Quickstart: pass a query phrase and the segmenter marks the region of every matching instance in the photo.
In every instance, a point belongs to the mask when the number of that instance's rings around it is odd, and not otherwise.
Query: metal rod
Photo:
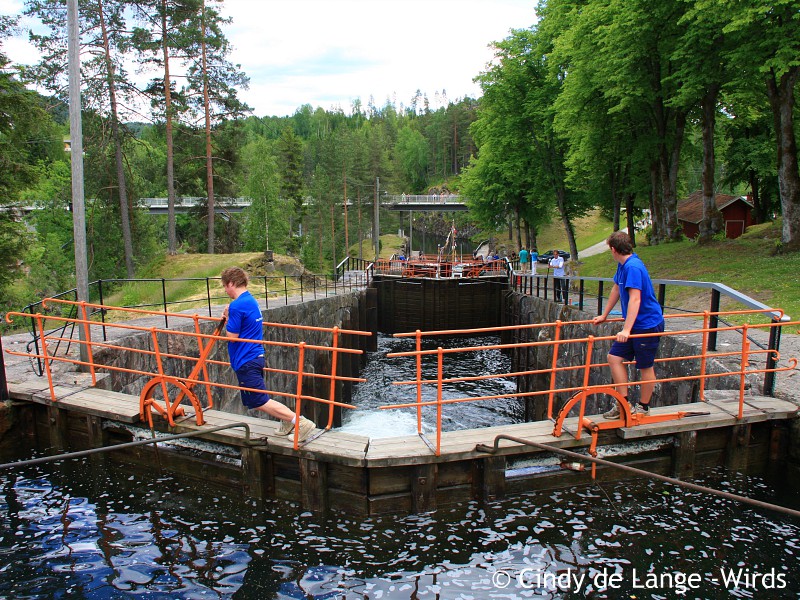
[[[63,460],[80,458],[104,452],[134,447],[142,445],[193,437],[199,436],[230,428],[243,427],[246,431],[245,444],[250,445],[266,445],[266,441],[254,442],[250,440],[250,429],[246,423],[239,422],[196,431],[188,432],[141,440],[75,452],[9,463],[0,464],[0,470],[29,466]]]
[[[546,451],[564,455],[577,460],[583,460],[655,479],[667,483],[701,492],[719,496],[731,500],[778,512],[800,518],[800,511],[761,501],[740,495],[722,491],[658,474],[621,464],[532,441],[507,435],[497,435],[492,447],[482,444],[476,445],[476,451],[494,454],[499,450],[499,440],[504,439],[516,443],[533,447]]]

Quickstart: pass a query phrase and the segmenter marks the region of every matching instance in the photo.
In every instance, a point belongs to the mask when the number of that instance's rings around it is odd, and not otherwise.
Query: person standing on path
[[[263,319],[259,305],[247,289],[248,281],[247,273],[239,267],[228,267],[221,274],[223,288],[232,301],[223,311],[223,317],[227,318],[226,333],[228,340],[228,350],[231,366],[236,373],[239,387],[263,390],[258,392],[244,390],[240,392],[242,404],[249,409],[261,411],[281,421],[276,435],[288,436],[292,433],[298,416],[283,404],[271,399],[267,393],[263,375],[265,364],[265,347],[260,343],[245,340],[263,340]],[[303,416],[299,416],[299,441],[304,441],[316,427],[314,423]]]
[[[530,256],[527,250],[523,246],[520,250],[519,255],[520,269],[523,273],[527,272],[528,268],[528,264]]]
[[[661,338],[658,334],[664,331],[664,321],[662,309],[656,297],[650,276],[643,262],[633,251],[632,239],[624,231],[616,231],[607,240],[612,256],[618,264],[613,286],[603,313],[592,320],[595,325],[605,321],[619,299],[621,306],[624,323],[609,351],[608,360],[616,390],[627,399],[629,386],[628,370],[624,362],[634,360],[640,379],[640,400],[632,409],[632,414],[648,414],[655,379],[654,362]],[[608,419],[619,419],[621,410],[618,405],[602,415]],[[646,337],[631,338],[632,334],[638,336],[644,334],[657,334]]]
[[[538,252],[535,246],[530,252],[529,256],[530,260],[531,268],[531,274],[536,275],[537,270],[538,256]]]
[[[558,250],[554,250],[553,258],[549,261],[549,266],[553,268],[554,288],[556,302],[566,302],[568,297],[568,282],[565,278],[564,263],[564,259],[559,254]]]

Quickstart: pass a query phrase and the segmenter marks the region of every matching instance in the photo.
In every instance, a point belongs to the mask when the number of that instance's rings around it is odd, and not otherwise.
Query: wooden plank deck
[[[687,417],[678,420],[620,429],[619,434],[622,439],[628,440],[717,427],[728,427],[743,423],[751,423],[777,419],[787,419],[798,415],[798,406],[790,402],[765,396],[745,396],[742,422],[737,419],[739,408],[738,392],[731,392],[731,396],[726,397],[718,394],[708,401],[684,405],[654,408],[650,411],[653,415],[684,411],[708,412],[708,415]]]
[[[577,417],[569,417],[564,424],[564,433],[558,438],[552,437],[553,421],[547,421],[442,433],[441,456],[436,455],[418,435],[374,439],[335,430],[328,431],[300,448],[302,457],[350,466],[384,467],[452,462],[488,456],[475,450],[477,444],[492,446],[497,435],[504,434],[531,440],[559,448],[587,447],[592,440],[588,432],[582,432],[580,440],[576,440]],[[675,420],[615,430],[621,440],[633,440],[668,435],[688,431],[733,426],[737,424],[792,418],[798,415],[798,407],[791,402],[764,396],[745,396],[744,419],[738,422],[738,392],[715,391],[706,402],[652,408],[652,415],[683,411],[708,413]],[[65,409],[129,424],[142,424],[139,419],[139,397],[78,385],[60,384],[55,387],[58,402],[52,404],[46,380],[9,383],[11,398],[48,405],[55,404]],[[275,454],[294,455],[293,437],[276,436],[277,422],[265,419],[208,409],[205,413],[206,427],[245,422],[250,428],[251,440],[266,440],[267,444],[261,448]],[[208,439],[238,447],[246,446],[246,432],[242,427],[207,434]],[[503,440],[499,443],[498,455],[512,455],[531,452],[526,446]],[[203,426],[197,427],[193,415],[179,419],[171,433],[202,430]],[[169,431],[164,421],[156,416],[159,431]],[[426,437],[435,448],[435,433]],[[599,415],[586,415],[595,420],[603,420]]]

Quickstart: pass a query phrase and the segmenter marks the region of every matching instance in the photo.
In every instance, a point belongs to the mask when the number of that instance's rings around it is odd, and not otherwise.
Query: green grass
[[[591,211],[587,216],[575,220],[573,224],[577,247],[579,251],[587,248],[606,239],[613,231],[613,223],[601,215],[599,210]],[[563,225],[560,221],[554,221],[543,228],[537,237],[537,246],[540,252],[545,252],[552,249],[570,251]]]
[[[240,254],[182,254],[174,256],[167,256],[150,266],[142,279],[181,279],[185,281],[170,281],[165,284],[167,302],[174,302],[182,300],[205,299],[207,294],[205,277],[218,277],[223,269],[229,266],[244,266],[250,261],[262,255],[258,253],[242,253]],[[162,284],[159,280],[150,282],[131,282],[120,287],[104,300],[105,304],[116,306],[132,306],[157,303],[162,301]],[[220,291],[216,286],[211,291],[213,295],[219,295]],[[185,308],[189,308],[193,305],[187,303]]]

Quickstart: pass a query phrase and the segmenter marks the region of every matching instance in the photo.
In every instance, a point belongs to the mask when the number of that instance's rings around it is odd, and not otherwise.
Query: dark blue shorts
[[[626,361],[631,361],[635,359],[635,365],[638,370],[647,369],[653,367],[655,361],[655,357],[660,343],[661,336],[653,336],[651,337],[629,338],[627,342],[621,343],[616,341],[612,344],[609,354],[623,358]],[[631,335],[638,335],[652,333],[660,333],[664,331],[664,321],[660,325],[654,328],[639,330],[635,329],[631,331]]]
[[[236,372],[239,386],[249,388],[264,390],[263,393],[241,390],[241,400],[245,407],[249,409],[255,409],[265,404],[270,398],[266,391],[263,372],[265,360],[263,356],[243,364]]]

